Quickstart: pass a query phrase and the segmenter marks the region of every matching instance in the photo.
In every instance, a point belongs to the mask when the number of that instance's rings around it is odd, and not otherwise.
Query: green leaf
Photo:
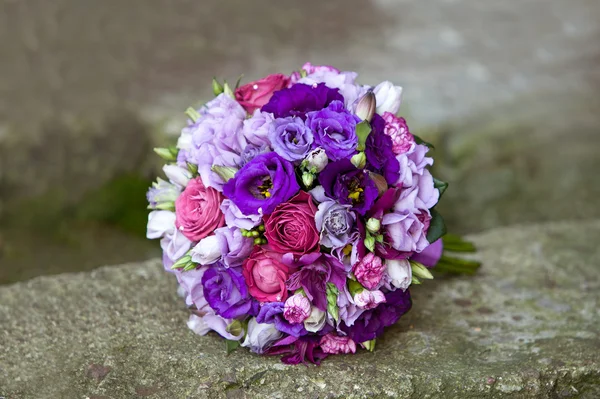
[[[337,300],[339,293],[339,291],[335,284],[328,282],[326,292],[327,290],[327,300],[328,304],[327,309],[328,313],[335,319],[333,320],[339,321],[339,309],[337,304]]]
[[[366,139],[371,132],[372,128],[369,122],[365,120],[356,125],[356,134],[358,137],[358,145],[357,149],[362,152],[365,148]]]
[[[384,236],[381,234],[379,234],[375,236],[375,241],[379,243],[383,243],[384,241]]]
[[[373,352],[375,348],[376,344],[376,339],[374,339],[372,340],[363,342],[362,344],[364,347],[366,349],[371,352]]]
[[[238,89],[240,85],[242,78],[243,80],[244,75],[242,73],[238,78],[237,83],[236,81],[235,89]]]
[[[448,187],[448,183],[437,179],[434,177],[433,179],[434,183],[434,187],[439,190],[439,197],[440,199]]]
[[[187,168],[192,175],[193,176],[197,176],[198,174],[198,166],[189,162],[187,162]]]
[[[191,260],[191,256],[188,251],[188,254],[185,255],[179,259],[172,265],[171,269],[175,270],[176,269],[185,268]]]
[[[475,274],[481,265],[481,262],[472,260],[450,257],[443,255],[438,263],[435,268],[435,271],[448,273],[455,274],[465,274],[470,275]]]
[[[436,241],[446,234],[447,230],[445,223],[441,215],[434,209],[430,210],[432,217],[427,235],[427,239],[430,244]]]
[[[474,244],[468,241],[462,239],[459,235],[448,234],[443,237],[444,251],[457,252],[476,252],[476,248]]]
[[[239,341],[233,340],[226,340],[226,347],[227,355],[231,354],[234,351],[241,345]]]
[[[367,232],[367,236],[364,241],[364,244],[367,249],[371,252],[374,252],[375,248],[375,239],[371,234]]]
[[[420,145],[424,145],[428,147],[428,148],[435,149],[435,147],[430,143],[425,141],[418,136],[414,134],[413,135],[416,143]]]

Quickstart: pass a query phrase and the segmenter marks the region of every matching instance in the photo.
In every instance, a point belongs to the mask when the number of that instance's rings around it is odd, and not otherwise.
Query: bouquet
[[[397,116],[401,102],[402,88],[386,81],[374,87],[356,84],[357,74],[308,63],[292,75],[277,74],[234,88],[213,79],[215,98],[199,109],[190,108],[185,112],[189,118],[175,147],[154,149],[168,163],[162,168],[168,180],[158,179],[147,193],[150,210],[146,236],[160,240],[165,271],[174,274],[191,313],[187,326],[201,336],[213,330],[225,339],[228,352],[241,346],[261,355],[282,355],[283,363],[318,363],[330,354],[355,353],[359,347],[373,351],[377,338],[411,308],[410,286],[433,277],[429,269],[436,266],[446,272],[472,273],[479,264],[443,255],[445,223],[435,207],[448,184],[434,178],[428,169],[434,162],[428,154],[432,146],[410,132],[405,119]],[[454,235],[446,239],[446,250],[473,251],[473,246]]]

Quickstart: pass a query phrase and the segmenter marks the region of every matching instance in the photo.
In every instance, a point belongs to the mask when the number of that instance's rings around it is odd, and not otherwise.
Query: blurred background
[[[144,259],[160,255],[158,243],[145,240],[146,209],[145,192],[162,166],[151,148],[173,142],[185,122],[184,109],[211,99],[211,77],[234,81],[242,73],[246,82],[272,73],[296,70],[306,61],[357,71],[361,83],[374,84],[387,79],[404,86],[404,101],[401,110],[413,132],[435,143],[436,174],[451,183],[440,209],[453,232],[468,233],[503,225],[600,217],[600,0],[431,0],[308,0],[300,1],[232,0],[0,0],[0,285],[40,275],[85,270],[100,266]]]

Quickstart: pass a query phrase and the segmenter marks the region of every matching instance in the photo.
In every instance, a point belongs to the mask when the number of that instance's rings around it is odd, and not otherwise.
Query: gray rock
[[[224,342],[213,335],[199,337],[185,327],[187,312],[175,292],[175,282],[156,261],[104,268],[88,273],[44,277],[0,288],[0,396],[11,398],[127,398],[131,397],[186,398],[549,398],[597,398],[600,394],[599,279],[600,251],[600,220],[501,228],[470,237],[477,243],[484,265],[478,276],[471,278],[442,277],[413,289],[414,309],[379,340],[376,352],[328,358],[321,367],[285,366],[275,358],[260,358],[242,349],[226,357]]]

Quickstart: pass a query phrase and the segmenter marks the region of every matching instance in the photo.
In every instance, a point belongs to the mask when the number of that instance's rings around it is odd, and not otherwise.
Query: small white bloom
[[[249,320],[247,334],[245,339],[241,346],[250,348],[254,353],[262,354],[266,350],[277,340],[283,336],[283,333],[276,329],[274,324],[258,323],[254,317]]]
[[[386,260],[387,272],[391,279],[392,285],[405,291],[410,285],[412,280],[412,272],[411,267],[409,261],[405,259],[399,260]]]
[[[402,87],[396,86],[392,83],[388,81],[384,81],[375,87],[374,92],[376,99],[376,112],[381,115],[386,112],[389,112],[393,114],[397,113],[400,107],[401,103]]]
[[[305,159],[307,168],[310,172],[314,173],[318,173],[322,171],[326,167],[328,163],[328,158],[325,152],[325,150],[319,147],[315,149],[308,154]]]
[[[311,313],[309,317],[304,321],[304,326],[307,331],[312,332],[317,332],[321,330],[325,324],[327,317],[327,313],[321,310],[314,306],[312,306]]]
[[[212,330],[203,318],[192,314],[189,319],[187,323],[188,328],[198,335],[205,335]]]
[[[147,232],[147,239],[155,239],[171,234],[175,231],[175,222],[176,216],[174,212],[163,210],[158,211],[154,211],[150,212],[148,217]]]
[[[206,265],[211,264],[215,262],[222,257],[222,253],[220,243],[220,239],[215,235],[211,235],[200,240],[196,246],[191,250],[192,260],[193,261],[202,265]]]
[[[378,232],[380,232],[379,231],[381,227],[381,223],[379,219],[373,218],[369,218],[366,223],[366,227],[368,231],[374,234]]]
[[[180,187],[185,187],[188,183],[192,176],[189,170],[183,168],[177,165],[170,164],[163,167],[163,170],[167,177],[172,183],[177,185]]]

